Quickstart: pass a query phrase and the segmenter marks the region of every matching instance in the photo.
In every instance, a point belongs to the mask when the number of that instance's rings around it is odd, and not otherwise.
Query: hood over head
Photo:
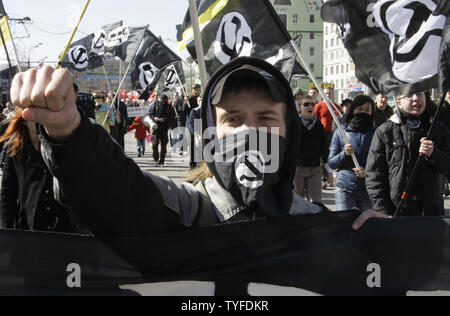
[[[282,73],[266,61],[249,57],[240,57],[220,68],[211,78],[205,90],[201,108],[202,124],[203,133],[207,130],[211,135],[206,135],[202,145],[206,146],[216,139],[215,129],[216,125],[214,106],[221,102],[222,94],[231,81],[237,78],[253,78],[262,85],[276,103],[286,103],[286,139],[280,137],[285,148],[281,154],[282,158],[281,165],[278,169],[276,180],[270,179],[271,186],[264,194],[272,195],[269,204],[274,203],[264,213],[271,216],[288,215],[292,204],[295,172],[300,140],[300,121],[290,85]],[[241,192],[230,190],[228,179],[224,179],[223,170],[215,161],[207,161],[208,167],[220,185],[230,191],[234,198],[242,201],[239,196]]]

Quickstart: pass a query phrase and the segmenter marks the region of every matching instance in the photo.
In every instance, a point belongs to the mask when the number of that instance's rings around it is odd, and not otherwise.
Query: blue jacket
[[[355,166],[351,157],[345,155],[345,144],[339,130],[335,130],[331,143],[328,164],[331,169],[338,171],[336,186],[344,189],[349,192],[355,192],[366,191],[365,179],[361,179],[356,176],[353,170]],[[361,167],[365,168],[369,151],[376,128],[373,127],[363,134],[348,127],[344,127],[349,141],[353,146],[355,150],[355,154]]]

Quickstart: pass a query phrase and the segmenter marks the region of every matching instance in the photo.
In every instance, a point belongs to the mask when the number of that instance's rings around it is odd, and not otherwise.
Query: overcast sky
[[[21,18],[28,17],[33,20],[33,24],[25,25],[27,32],[23,26],[11,21],[11,27],[14,37],[25,37],[29,31],[30,38],[16,39],[16,45],[24,62],[28,61],[28,54],[31,53],[31,61],[39,61],[46,57],[46,61],[57,61],[57,57],[61,53],[68,41],[81,12],[87,0],[41,0],[37,1],[25,0],[3,0],[4,7],[10,18]],[[149,24],[152,32],[156,35],[162,37],[167,45],[182,58],[186,58],[188,54],[186,50],[180,52],[173,41],[176,41],[176,24],[181,24],[188,9],[188,0],[91,0],[90,4],[77,33],[74,40],[79,39],[89,34],[94,33],[103,25],[123,20],[125,25],[136,26]],[[32,48],[41,42],[41,47]]]

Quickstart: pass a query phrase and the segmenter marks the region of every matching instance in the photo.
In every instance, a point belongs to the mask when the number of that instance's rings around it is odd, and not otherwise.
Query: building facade
[[[367,87],[357,79],[355,65],[351,57],[348,53],[339,35],[339,30],[336,24],[323,22],[324,34],[323,42],[324,52],[323,56],[324,58],[323,66],[324,82],[334,85],[335,91],[335,101],[339,102],[339,103],[348,98],[352,99],[358,95],[363,94],[369,94]]]
[[[322,83],[323,79],[323,22],[320,14],[323,1],[301,0],[270,0],[280,18],[293,38],[301,34],[300,49],[319,82]],[[306,78],[291,82],[292,89],[299,87],[306,92],[309,88],[311,83],[310,78]]]

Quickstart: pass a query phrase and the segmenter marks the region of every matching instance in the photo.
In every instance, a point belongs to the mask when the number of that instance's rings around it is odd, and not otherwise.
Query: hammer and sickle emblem
[[[138,68],[140,72],[139,79],[142,89],[145,89],[154,79],[156,74],[159,70],[159,69],[149,62],[146,62],[141,64]]]
[[[225,64],[237,57],[246,56],[250,56],[252,51],[253,44],[252,37],[252,30],[243,15],[237,12],[231,12],[225,15],[224,15],[220,24],[214,45],[214,48],[216,56],[221,63]]]
[[[77,45],[70,50],[69,54],[69,58],[70,62],[74,64],[77,69],[83,69],[87,67],[89,62],[89,60],[86,48],[80,45]]]
[[[264,181],[265,160],[260,152],[253,150],[245,153],[239,156],[236,162],[236,177],[240,183],[249,188],[255,189],[263,185]]]
[[[446,16],[433,14],[437,7],[433,1],[423,0],[399,0],[395,1],[389,0],[380,0],[374,6],[374,16],[377,23],[383,31],[389,36],[391,43],[390,47],[393,66],[393,73],[398,79],[408,83],[418,81],[425,78],[430,78],[438,73],[439,57],[443,31],[446,21]]]

